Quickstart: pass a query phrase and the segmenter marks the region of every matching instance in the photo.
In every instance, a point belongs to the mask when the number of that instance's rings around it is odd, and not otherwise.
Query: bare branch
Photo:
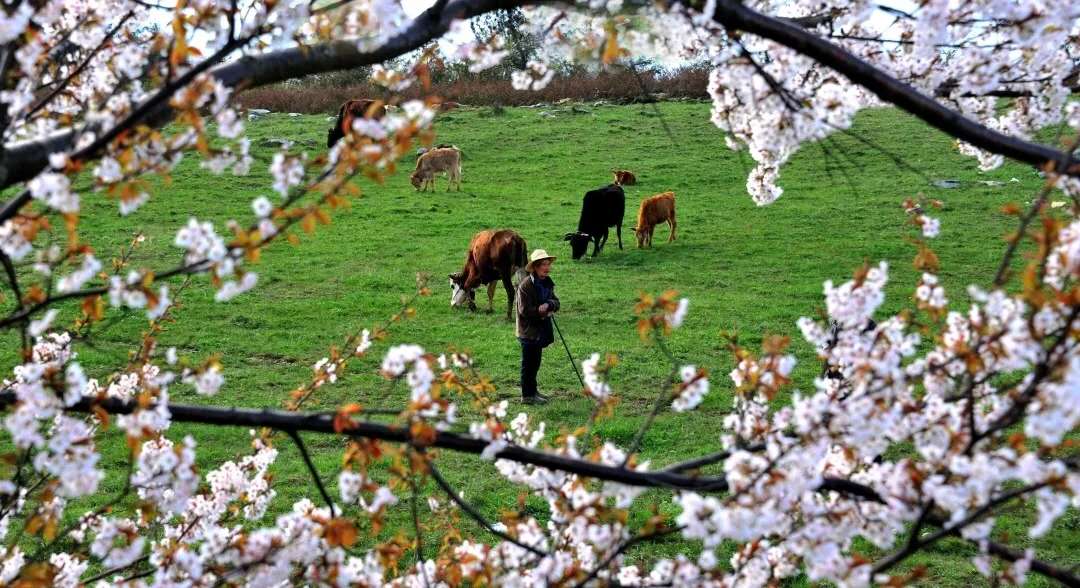
[[[320,493],[330,510],[331,517],[336,517],[336,510],[333,501],[329,495],[313,462],[299,434],[296,430],[288,430],[287,433],[296,445],[306,466]]]
[[[1080,577],[1074,573],[1075,569],[1070,570],[1057,567],[1037,559],[1031,559],[1031,570],[1043,576],[1053,579],[1070,588],[1080,588]],[[1025,557],[1024,553],[994,542],[987,542],[987,548],[991,554],[1009,562],[1014,562]]]
[[[621,466],[625,468],[631,458],[638,450],[643,439],[661,410],[671,401],[671,390],[679,370],[679,363],[677,359],[664,342],[662,337],[654,336],[654,340],[670,364],[671,368],[667,381],[663,386],[655,401],[653,406],[646,419],[636,433],[626,452],[626,455]]]
[[[663,469],[663,471],[676,472],[683,472],[689,470],[695,470],[710,465],[722,462],[731,456],[731,451],[725,450],[674,464]],[[751,452],[759,452],[765,450],[765,445],[762,444],[744,447],[739,449]]]
[[[504,540],[511,543],[540,557],[547,557],[547,553],[533,546],[526,544],[504,532],[498,530],[471,504],[463,499],[441,474],[433,462],[428,457],[427,464],[431,476],[450,499],[486,530]]]

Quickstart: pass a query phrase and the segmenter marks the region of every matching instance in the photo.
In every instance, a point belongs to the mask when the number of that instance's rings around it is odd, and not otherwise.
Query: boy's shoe
[[[538,395],[524,397],[522,400],[524,404],[533,405],[537,405],[546,404],[549,400],[549,398],[541,394],[536,394]]]

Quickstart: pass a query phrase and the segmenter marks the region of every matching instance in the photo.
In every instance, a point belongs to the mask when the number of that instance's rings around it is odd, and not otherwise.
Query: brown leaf
[[[773,335],[765,338],[763,342],[763,351],[765,354],[776,355],[783,353],[787,349],[790,344],[790,337],[778,335]]]
[[[912,262],[915,269],[932,273],[937,273],[939,268],[939,260],[935,252],[924,244],[920,244],[919,251]]]
[[[338,433],[354,429],[356,425],[352,420],[351,415],[358,413],[362,411],[362,406],[355,403],[351,403],[338,409],[333,421],[334,431]]]
[[[14,588],[47,588],[53,585],[53,580],[56,576],[57,570],[52,564],[45,562],[39,562],[26,565],[21,571],[18,578],[12,585]]]
[[[95,405],[93,408],[93,412],[100,422],[101,422],[102,430],[108,430],[110,423],[110,415],[99,405]]]
[[[82,313],[91,321],[101,321],[104,315],[104,301],[100,295],[95,295],[83,299],[81,306]]]
[[[356,542],[358,533],[355,527],[351,521],[340,517],[332,519],[326,526],[324,538],[331,547],[350,547]]]

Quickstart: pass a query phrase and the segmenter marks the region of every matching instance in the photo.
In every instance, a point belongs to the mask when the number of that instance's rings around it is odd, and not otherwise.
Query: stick
[[[551,319],[556,331],[559,335],[567,354],[571,365],[583,389],[586,388],[582,377],[577,367],[571,352],[569,349],[568,345],[559,328],[554,316],[550,316]]]

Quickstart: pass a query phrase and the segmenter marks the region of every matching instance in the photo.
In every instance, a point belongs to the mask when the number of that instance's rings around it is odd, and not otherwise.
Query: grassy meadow
[[[720,421],[731,405],[730,358],[722,332],[738,332],[739,342],[757,352],[763,334],[790,334],[799,363],[794,386],[808,391],[820,366],[794,324],[800,316],[818,316],[823,308],[822,281],[845,282],[863,262],[890,262],[889,296],[879,316],[899,310],[911,296],[918,274],[910,264],[915,251],[901,202],[920,193],[943,200],[941,235],[933,244],[942,264],[941,276],[954,307],[966,303],[966,284],[988,285],[1015,221],[999,212],[1004,203],[1030,201],[1042,182],[1029,166],[1012,164],[980,174],[975,161],[957,154],[950,138],[895,110],[879,109],[862,113],[852,131],[803,148],[782,171],[783,197],[771,207],[756,207],[745,192],[745,179],[753,163],[746,154],[727,150],[704,102],[649,105],[542,108],[462,108],[437,118],[437,141],[454,143],[463,150],[463,191],[447,193],[441,177],[434,193],[415,193],[401,171],[382,186],[359,180],[364,195],[297,246],[275,243],[256,266],[259,287],[226,303],[215,303],[206,277],[195,277],[161,342],[195,361],[220,353],[227,382],[218,397],[203,400],[184,384],[171,388],[172,402],[281,408],[290,390],[310,377],[312,365],[358,328],[383,323],[414,289],[416,272],[432,273],[433,296],[418,299],[415,318],[399,324],[338,382],[319,389],[306,408],[325,411],[352,401],[373,408],[398,408],[407,401],[406,387],[389,385],[376,374],[382,354],[392,344],[417,343],[436,353],[451,347],[468,350],[511,408],[547,422],[550,436],[585,423],[591,410],[560,345],[547,348],[540,374],[540,390],[554,398],[548,406],[522,406],[518,388],[519,350],[499,286],[493,314],[450,309],[446,275],[461,268],[470,236],[485,228],[515,228],[533,248],[544,248],[559,256],[551,272],[563,305],[558,320],[577,361],[594,352],[614,352],[620,358],[611,381],[621,400],[613,416],[595,428],[600,438],[625,446],[631,441],[666,377],[668,367],[658,349],[639,340],[632,310],[639,293],[676,289],[690,300],[690,315],[669,341],[680,361],[708,368],[713,388],[700,408],[688,414],[662,413],[644,440],[642,455],[657,467],[719,448]],[[138,214],[123,218],[103,195],[84,194],[82,229],[101,259],[117,256],[138,229],[148,238],[133,254],[133,267],[170,268],[180,260],[172,237],[190,216],[211,220],[222,234],[225,219],[250,220],[250,200],[262,194],[276,201],[267,169],[277,147],[271,139],[288,138],[315,155],[325,143],[326,115],[271,115],[248,124],[256,164],[248,177],[212,176],[191,156]],[[583,192],[609,183],[612,166],[634,170],[640,183],[628,187],[622,251],[614,234],[599,257],[573,262],[561,235],[575,229]],[[445,475],[489,517],[516,507],[519,490],[500,478],[491,463],[443,451],[438,460]],[[77,351],[88,374],[106,380],[109,369],[124,363],[147,325],[144,312],[132,312],[107,325]],[[666,226],[658,227],[651,250],[637,250],[631,230],[640,199],[667,189],[677,193],[678,239],[668,244]],[[249,449],[248,430],[173,424],[170,438],[196,437],[202,472]],[[931,567],[926,585],[962,586],[981,581],[966,559],[975,552],[960,541],[945,540],[914,561]],[[278,496],[271,517],[304,496],[320,501],[294,446],[279,435],[280,456],[274,470]],[[1042,558],[1068,566],[1080,563],[1080,516],[1071,510],[1048,537],[1033,543]],[[334,496],[343,441],[327,435],[304,437]],[[123,440],[112,430],[103,456],[109,474],[99,502],[121,490],[128,457]],[[638,547],[631,556],[644,560],[698,548],[675,538]],[[635,502],[633,521],[644,521],[655,502],[662,513],[676,514],[668,493],[649,492]],[[1024,546],[1030,512],[1020,509],[999,524],[1000,535]],[[396,507],[381,537],[412,530],[407,501]],[[4,370],[16,363],[17,339],[8,333]],[[938,179],[960,179],[960,189],[941,189],[932,185]],[[525,508],[543,517],[545,503],[530,497]],[[486,291],[477,291],[477,304],[486,307]],[[465,429],[471,415],[466,411],[458,427]],[[479,538],[490,539],[466,521]],[[72,306],[60,318],[73,319]]]

